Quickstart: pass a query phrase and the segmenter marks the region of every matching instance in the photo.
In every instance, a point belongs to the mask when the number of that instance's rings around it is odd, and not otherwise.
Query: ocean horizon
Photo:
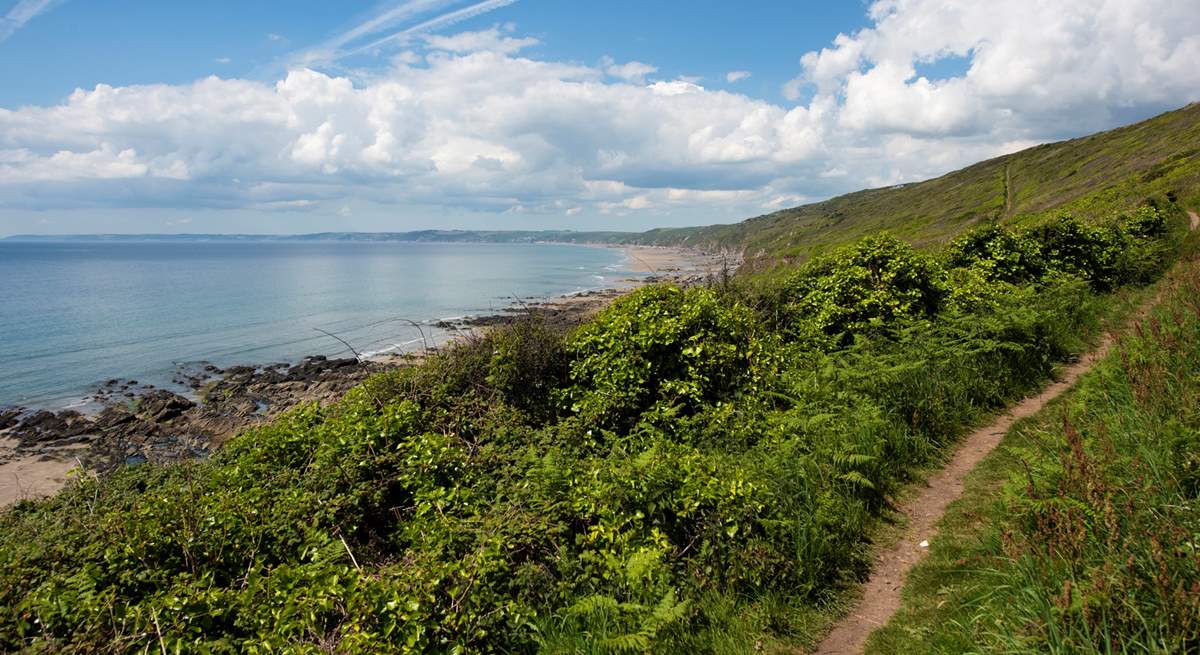
[[[626,285],[640,274],[630,270],[620,249],[567,244],[290,241],[211,241],[0,241],[0,365],[6,373],[0,380],[0,407],[60,408],[86,405],[87,397],[108,379],[122,379],[182,391],[174,379],[180,368],[206,362],[218,366],[296,361],[308,355],[353,356],[348,348],[322,331],[338,335],[367,357],[443,344],[450,336],[436,322],[504,311],[519,300],[538,299]]]

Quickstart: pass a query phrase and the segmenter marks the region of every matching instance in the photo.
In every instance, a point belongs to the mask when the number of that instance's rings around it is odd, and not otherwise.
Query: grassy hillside
[[[1200,199],[1200,102],[1126,127],[1077,139],[1044,145],[979,163],[932,180],[893,187],[861,191],[727,225],[693,228],[653,230],[637,237],[639,242],[744,249],[748,258],[761,256],[785,258],[802,257],[884,230],[920,245],[943,242],[975,224],[995,220],[1022,222],[1042,217],[1052,210],[1065,210],[1096,217],[1127,210],[1151,197],[1174,198],[1194,204]]]

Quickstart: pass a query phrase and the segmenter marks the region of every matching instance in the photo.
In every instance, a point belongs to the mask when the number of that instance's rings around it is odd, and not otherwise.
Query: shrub
[[[553,391],[566,384],[570,368],[570,356],[566,347],[566,329],[549,323],[541,318],[534,316],[517,321],[512,325],[489,334],[486,340],[492,347],[492,355],[487,368],[486,382],[507,403],[527,414],[534,423],[540,424],[551,420],[557,410],[553,395]]]
[[[972,268],[978,270],[986,280],[996,282],[1021,283],[1040,279],[1046,271],[1039,242],[1026,235],[1013,232],[997,224],[992,225],[973,231],[954,241],[946,252],[946,265],[950,268]]]
[[[1137,209],[1133,213],[1121,217],[1118,228],[1126,235],[1139,238],[1161,238],[1167,234],[1168,228],[1166,214],[1158,208],[1152,205],[1147,205]]]
[[[854,335],[900,318],[917,317],[932,318],[937,312],[948,293],[945,271],[929,256],[917,252],[908,244],[885,234],[864,239],[856,244],[806,265],[785,284],[788,301],[787,311],[793,335],[803,340],[824,341],[828,344],[843,345]]]
[[[1107,291],[1120,282],[1118,258],[1125,244],[1119,232],[1114,229],[1088,225],[1069,215],[1064,214],[1032,229],[1027,234],[1039,244],[1048,271],[1086,279],[1096,291]]]
[[[570,375],[573,384],[566,394],[572,410],[590,424],[611,428],[630,428],[641,413],[660,403],[668,407],[678,405],[690,412],[702,404],[726,400],[757,375],[761,353],[749,311],[740,306],[722,306],[713,290],[698,288],[683,289],[671,285],[645,287],[619,300],[572,336],[567,346],[574,357]]]

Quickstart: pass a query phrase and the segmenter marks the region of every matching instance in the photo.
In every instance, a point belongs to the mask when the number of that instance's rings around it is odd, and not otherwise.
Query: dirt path
[[[1007,164],[1005,168],[1005,179],[1004,183],[1005,191],[1005,217],[1011,216],[1012,212],[1013,196],[1011,172],[1011,164]]]
[[[1037,413],[1049,402],[1067,390],[1100,359],[1107,355],[1112,343],[1112,337],[1106,334],[1096,348],[1063,371],[1059,379],[1034,396],[1026,398],[990,424],[972,433],[963,440],[946,466],[929,479],[926,488],[899,508],[907,519],[907,528],[897,545],[877,555],[871,575],[863,589],[863,597],[847,616],[835,625],[832,631],[814,651],[813,655],[854,655],[863,652],[868,637],[876,629],[883,626],[900,607],[902,588],[908,573],[927,553],[928,542],[936,533],[936,527],[950,503],[959,498],[963,492],[965,476],[986,456],[997,447],[1014,422]],[[1200,215],[1189,210],[1190,228],[1194,231],[1200,228]],[[1141,315],[1157,302],[1156,297],[1137,311]]]

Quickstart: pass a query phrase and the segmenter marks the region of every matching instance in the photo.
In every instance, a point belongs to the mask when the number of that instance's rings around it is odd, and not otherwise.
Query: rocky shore
[[[99,410],[87,413],[72,409],[54,411],[23,408],[0,408],[0,508],[24,498],[52,493],[64,484],[72,468],[103,475],[125,464],[160,463],[206,457],[233,435],[305,402],[331,402],[375,372],[410,364],[415,357],[391,355],[366,361],[310,356],[295,364],[280,363],[258,366],[234,366],[223,369],[205,362],[182,367],[175,374],[175,392],[133,380],[107,380],[86,400]],[[625,292],[643,284],[665,281],[686,285],[700,283],[726,262],[677,249],[640,247],[627,249],[635,272],[649,273],[648,277],[630,278],[625,288],[591,291],[543,301],[517,302],[501,313],[434,324],[446,332],[463,334],[513,322],[532,315],[559,325],[578,325]]]
[[[235,433],[269,419],[303,402],[331,402],[371,374],[394,364],[313,356],[294,365],[236,366],[223,370],[208,364],[201,373],[180,370],[179,377],[191,391],[187,396],[134,381],[109,380],[89,399],[103,408],[90,415],[71,409],[57,411],[14,408],[0,410],[0,507],[28,495],[46,493],[60,486],[68,469],[80,467],[101,475],[125,464],[158,463],[205,457]]]

